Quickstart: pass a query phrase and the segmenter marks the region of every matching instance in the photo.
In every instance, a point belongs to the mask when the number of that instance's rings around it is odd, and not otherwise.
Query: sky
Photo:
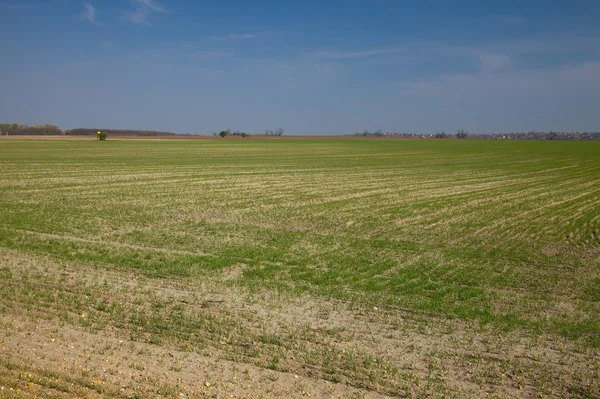
[[[137,129],[206,134],[227,128],[256,133],[283,127],[287,134],[348,134],[365,131],[436,133],[463,129],[476,133],[527,131],[600,131],[600,1],[594,0],[97,0],[0,0],[0,123],[56,124],[65,129],[80,127]]]

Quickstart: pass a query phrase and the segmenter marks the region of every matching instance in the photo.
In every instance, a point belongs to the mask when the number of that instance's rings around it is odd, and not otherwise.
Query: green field
[[[186,395],[190,397],[292,397],[324,384],[314,395],[328,397],[393,395],[420,397],[600,397],[600,142],[338,139],[116,141],[0,140],[0,350],[0,385],[18,397],[30,395],[65,397],[134,397]],[[250,389],[211,375],[208,369],[223,362],[239,370],[238,382],[247,376]],[[198,372],[199,359],[211,359],[202,372],[215,381],[178,383]],[[103,371],[112,353],[128,358],[112,365],[128,371],[127,377]],[[55,345],[42,361],[16,348],[29,340],[34,352]],[[68,359],[83,353],[92,359],[86,373]],[[66,358],[69,366],[59,370],[52,364]],[[130,382],[130,370],[148,379]],[[182,358],[180,366],[164,363]],[[161,364],[162,349],[170,353]]]

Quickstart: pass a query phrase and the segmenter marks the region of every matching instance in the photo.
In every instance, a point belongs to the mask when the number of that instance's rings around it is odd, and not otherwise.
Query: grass
[[[565,337],[597,356],[600,334],[600,143],[590,142],[335,139],[285,140],[119,141],[34,141],[0,140],[0,248],[73,268],[126,274],[150,281],[216,281],[245,290],[251,299],[267,292],[287,298],[307,296],[357,307],[413,312],[431,323],[440,318],[462,320],[499,335],[517,331],[540,337],[547,335]],[[28,272],[7,263],[0,270],[0,314],[28,308],[98,332],[110,324],[130,332],[131,340],[163,345],[173,342],[190,342],[199,350],[228,347],[220,344],[232,329],[231,340],[241,340],[226,357],[273,370],[293,369],[286,359],[290,353],[320,371],[314,375],[334,381],[361,381],[359,386],[390,393],[399,392],[398,369],[387,360],[358,351],[342,352],[328,346],[301,347],[311,340],[306,334],[299,341],[292,332],[253,331],[235,315],[189,313],[185,303],[175,306],[147,293],[136,296],[140,306],[115,301],[111,288],[100,281],[61,282],[59,273],[41,269]],[[261,342],[262,348],[244,346],[246,341]],[[191,331],[208,330],[189,339]]]

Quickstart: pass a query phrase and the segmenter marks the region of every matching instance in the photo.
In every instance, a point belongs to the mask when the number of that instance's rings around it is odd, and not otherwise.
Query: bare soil
[[[358,306],[350,303],[243,288],[235,282],[243,276],[244,264],[235,264],[218,276],[189,279],[151,279],[124,272],[55,261],[45,257],[0,248],[0,268],[8,269],[12,275],[11,283],[2,289],[15,289],[14,299],[0,301],[0,397],[87,397],[257,398],[326,397],[342,398],[425,397],[512,397],[529,398],[600,397],[600,352],[561,337],[533,335],[523,331],[503,333],[472,323],[401,309]],[[218,336],[208,330],[184,331],[190,338],[165,333],[163,339],[153,342],[134,332],[129,320],[140,311],[165,316],[174,309],[213,320],[216,326],[224,326]],[[119,313],[103,315],[102,324],[99,311],[91,306],[80,313],[63,316],[73,307],[61,304],[61,292],[81,296],[80,301],[87,303],[91,292],[99,300],[120,304]],[[41,293],[44,288],[55,293],[57,301],[45,308],[27,304],[18,295]],[[193,337],[204,337],[206,345],[199,345]]]

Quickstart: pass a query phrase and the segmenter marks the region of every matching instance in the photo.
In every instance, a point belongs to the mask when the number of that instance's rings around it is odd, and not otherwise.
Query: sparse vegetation
[[[274,131],[269,129],[268,128],[265,132],[265,135],[268,136],[282,136],[284,133],[284,129],[282,128],[280,128]]]
[[[116,141],[98,145],[82,140],[0,140],[0,196],[0,388],[14,397],[166,397],[247,396],[250,391],[269,397],[380,395],[414,397],[597,397],[600,390],[600,202],[600,143],[534,141],[306,139],[284,140]]]
[[[466,139],[468,136],[468,132],[462,129],[458,129],[456,134],[456,138],[461,139]]]

